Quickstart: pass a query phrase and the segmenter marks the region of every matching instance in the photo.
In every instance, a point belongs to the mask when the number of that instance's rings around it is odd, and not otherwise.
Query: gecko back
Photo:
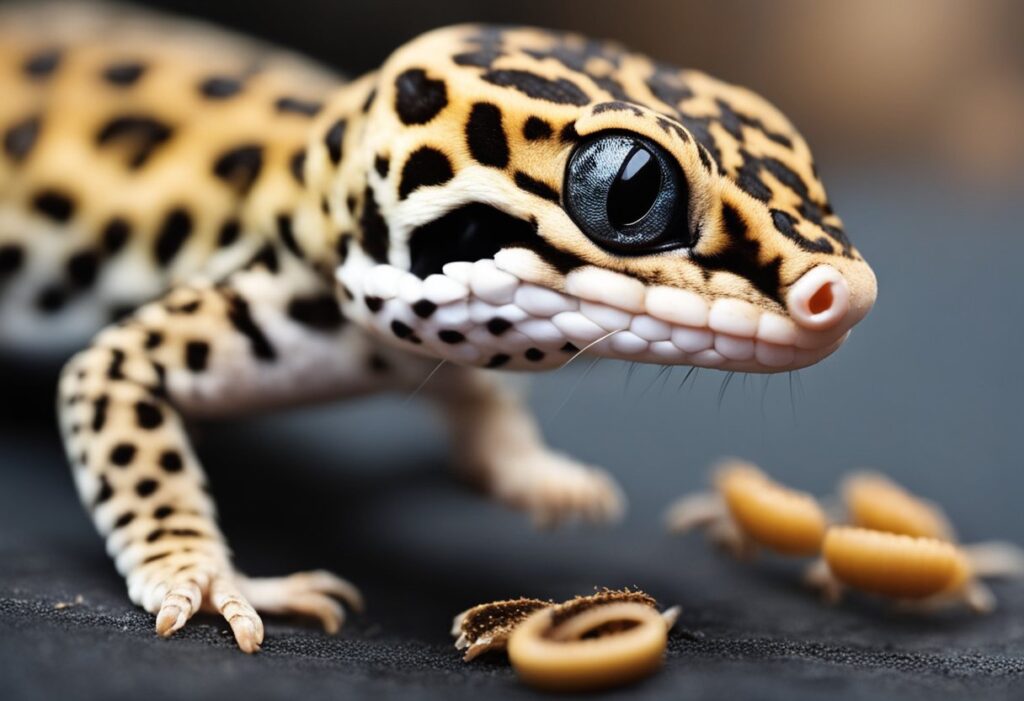
[[[108,323],[181,281],[199,275],[218,279],[256,256],[275,224],[275,216],[302,195],[301,172],[306,134],[324,96],[341,81],[308,61],[197,23],[153,17],[140,11],[87,6],[23,6],[0,11],[0,216],[0,350],[64,355]]]

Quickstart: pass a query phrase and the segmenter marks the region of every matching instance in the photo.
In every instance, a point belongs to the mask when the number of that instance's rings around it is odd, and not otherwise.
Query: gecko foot
[[[264,637],[264,625],[258,612],[306,616],[318,619],[328,633],[336,633],[344,622],[345,612],[337,598],[355,610],[362,610],[362,598],[357,589],[346,581],[326,571],[305,572],[277,578],[249,578],[231,571],[224,575],[219,568],[202,568],[185,566],[165,576],[151,572],[128,578],[131,599],[156,616],[156,632],[163,637],[168,637],[183,627],[194,614],[201,610],[220,614],[229,624],[239,648],[246,653],[258,652]]]
[[[624,499],[620,490],[610,475],[602,470],[581,464],[557,453],[544,452],[503,468],[489,486],[489,491],[500,501],[514,508],[526,511],[537,526],[547,528],[576,519],[594,523],[613,522],[621,517],[624,511]]]
[[[238,585],[256,609],[266,613],[306,616],[318,619],[327,633],[333,634],[339,631],[345,619],[345,611],[339,600],[356,612],[363,611],[363,597],[357,588],[345,580],[323,569],[274,578],[242,578]]]

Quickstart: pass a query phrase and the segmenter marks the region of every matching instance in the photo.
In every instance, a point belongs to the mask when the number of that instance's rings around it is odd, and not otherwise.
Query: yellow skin
[[[875,279],[832,212],[805,142],[781,114],[758,96],[695,71],[682,71],[578,36],[538,30],[464,26],[432,31],[398,50],[377,72],[348,83],[300,59],[203,27],[120,10],[28,6],[4,11],[0,22],[0,351],[65,354],[95,340],[68,363],[60,383],[60,424],[78,488],[136,602],[157,615],[157,632],[170,635],[203,606],[222,612],[244,651],[257,650],[264,634],[257,610],[314,615],[335,630],[344,616],[336,597],[358,606],[358,593],[341,579],[321,572],[257,581],[237,573],[215,522],[202,468],[185,435],[182,419],[385,390],[411,391],[446,360],[423,390],[449,417],[459,464],[470,478],[501,500],[547,523],[578,517],[605,521],[622,511],[618,490],[605,473],[549,451],[520,402],[479,367],[542,369],[561,366],[580,351],[633,360],[758,372],[789,370],[816,362],[836,349],[875,301]],[[574,170],[573,158],[611,133],[629,140],[661,167],[653,195],[671,204],[672,224],[658,230],[666,246],[621,251],[594,237],[595,221],[608,213],[569,211],[567,202],[595,187],[592,176]]]

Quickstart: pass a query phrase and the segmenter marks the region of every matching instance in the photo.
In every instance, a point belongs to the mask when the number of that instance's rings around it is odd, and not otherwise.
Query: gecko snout
[[[790,287],[786,301],[791,318],[801,326],[809,330],[827,330],[836,326],[848,316],[851,307],[849,286],[840,272],[830,265],[819,265],[806,273]]]

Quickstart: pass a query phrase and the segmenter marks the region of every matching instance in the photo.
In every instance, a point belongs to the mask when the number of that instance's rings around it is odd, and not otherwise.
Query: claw
[[[311,580],[310,584],[312,589],[339,599],[356,612],[362,612],[365,607],[364,599],[359,589],[346,580],[326,570],[317,570],[305,574],[293,575],[297,577],[307,577]]]
[[[263,638],[261,626],[257,627],[252,618],[244,614],[239,614],[227,620],[239,647],[243,652],[250,654],[257,652],[261,649],[261,645]]]
[[[156,623],[156,630],[157,634],[163,637],[168,637],[181,628],[187,622],[188,618],[186,611],[182,610],[179,606],[165,602],[157,616]]]

